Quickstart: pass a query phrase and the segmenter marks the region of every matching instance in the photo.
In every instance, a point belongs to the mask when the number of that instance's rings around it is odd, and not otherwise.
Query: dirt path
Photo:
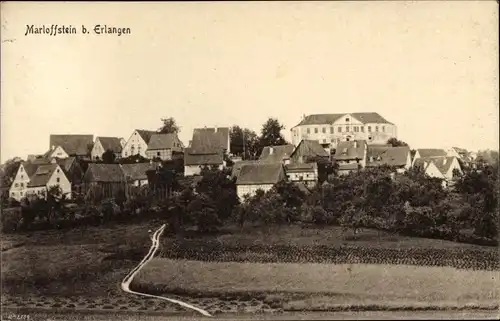
[[[125,277],[121,283],[121,287],[123,291],[132,294],[139,295],[144,297],[153,298],[164,300],[198,312],[205,316],[212,316],[207,311],[181,301],[170,298],[137,292],[130,290],[130,285],[135,275],[153,258],[156,253],[158,249],[160,244],[159,239],[164,230],[166,226],[164,223],[159,229],[155,231],[152,237],[152,244],[150,249],[148,253],[138,265]]]

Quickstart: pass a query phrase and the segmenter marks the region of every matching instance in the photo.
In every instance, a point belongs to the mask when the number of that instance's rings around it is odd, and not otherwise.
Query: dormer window
[[[348,118],[346,118],[346,122],[349,122],[350,119]]]

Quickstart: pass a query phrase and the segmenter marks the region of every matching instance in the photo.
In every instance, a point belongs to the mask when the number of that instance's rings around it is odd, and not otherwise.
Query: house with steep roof
[[[301,183],[305,185],[305,186],[309,188],[313,188],[318,182],[318,166],[316,162],[311,162],[309,163],[292,163],[285,165],[285,172],[287,177],[289,181],[297,183]]]
[[[475,165],[475,155],[465,149],[457,147],[452,147],[447,150],[447,156],[452,157],[457,157],[465,167],[474,167]]]
[[[324,159],[322,160],[328,161],[331,155],[315,140],[302,140],[295,148],[290,156],[292,163],[306,163],[311,161],[315,161],[319,159]]]
[[[231,153],[230,146],[230,128],[226,127],[213,127],[209,128],[206,127],[202,128],[195,128],[193,131],[193,137],[190,143],[190,147],[194,147],[194,148],[199,150],[201,146],[198,144],[206,144],[205,139],[210,143],[210,147],[218,147],[222,149],[224,153],[228,155]],[[214,146],[215,142],[217,144]],[[192,145],[195,144],[195,146]]]
[[[52,187],[56,186],[60,187],[62,193],[67,199],[71,199],[72,193],[71,184],[66,175],[62,169],[56,162],[51,162],[53,163],[41,165],[38,166],[34,174],[30,176],[30,180],[26,193],[28,197],[31,196],[35,197],[36,196],[45,198],[48,192]]]
[[[304,115],[302,121],[291,129],[292,142],[296,147],[303,139],[310,140],[316,140],[322,147],[327,149],[336,148],[339,143],[345,141],[364,140],[369,144],[386,144],[390,138],[397,138],[397,127],[394,123],[390,122],[379,114],[375,112],[363,112],[359,113],[318,114]]]
[[[161,134],[157,133],[157,134],[152,135],[147,147],[146,154],[147,159],[154,159],[158,158],[164,161],[172,160],[175,154],[180,155],[183,151],[184,146],[176,133]]]
[[[146,152],[149,143],[151,138],[157,131],[144,130],[140,129],[135,129],[125,144],[122,149],[121,156],[123,158],[125,158],[136,155],[139,155],[145,158],[147,157]]]
[[[415,161],[420,158],[444,157],[448,156],[447,155],[447,151],[445,149],[429,148],[425,148],[423,149],[417,149],[413,158],[412,164],[415,164]]]
[[[283,164],[279,163],[256,163],[252,164],[246,164],[242,167],[236,180],[237,194],[240,199],[243,200],[245,195],[254,196],[258,189],[266,192],[270,190],[275,184],[283,180],[286,180],[286,176]]]
[[[356,140],[352,141],[348,141],[340,142],[337,147],[336,151],[333,158],[338,165],[338,175],[344,175],[348,174],[352,171],[356,171],[361,169],[366,166],[367,147],[367,142],[363,140]]]
[[[19,201],[27,195],[26,193],[28,188],[28,185],[30,181],[30,177],[35,173],[38,167],[44,164],[48,164],[49,163],[45,160],[42,162],[33,163],[29,162],[23,162],[20,164],[9,190],[9,196],[15,200]]]
[[[376,146],[368,145],[367,150],[366,167],[369,168],[384,166],[388,166],[396,169],[397,172],[400,173],[410,169],[412,164],[411,153],[411,149],[407,146],[401,146],[397,147],[387,146]]]
[[[259,164],[261,163],[257,160],[242,160],[244,161],[239,161],[234,163],[231,170],[231,177],[233,178],[237,178],[240,172],[242,167],[249,164]]]
[[[263,163],[278,163],[287,164],[290,162],[291,156],[296,146],[289,144],[291,145],[268,146],[264,147],[258,160]]]
[[[125,180],[129,185],[134,186],[143,186],[148,184],[147,172],[151,170],[156,170],[157,166],[155,163],[135,163],[131,164],[121,164],[120,167],[123,172]]]
[[[422,157],[416,160],[413,165],[414,167],[421,168],[425,173],[431,177],[435,177],[443,179],[443,187],[448,187],[453,186],[454,182],[457,178],[455,175],[455,171],[462,175],[463,172],[458,161],[458,157],[449,157],[446,156],[442,157],[430,157],[424,158]]]
[[[71,134],[51,134],[50,137],[50,142],[49,151],[43,155],[46,158],[50,158],[54,157],[63,158],[67,157],[72,156],[83,158],[89,158],[93,145],[93,135]]]
[[[184,176],[200,175],[201,169],[205,166],[211,167],[215,166],[221,170],[226,166],[225,155],[230,152],[229,135],[229,128],[198,128],[193,131],[193,136],[189,147],[184,149]]]
[[[111,197],[116,197],[121,193],[125,193],[126,186],[125,175],[121,168],[120,164],[89,163],[83,178],[83,191],[86,199],[98,200]]]
[[[92,149],[91,154],[92,160],[102,160],[102,155],[108,150],[112,151],[115,155],[116,159],[121,158],[122,150],[126,143],[123,138],[115,137],[104,137],[100,136],[95,138],[96,139]]]

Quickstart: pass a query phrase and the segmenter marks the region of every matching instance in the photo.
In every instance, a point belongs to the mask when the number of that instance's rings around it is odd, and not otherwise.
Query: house
[[[289,181],[299,183],[303,183],[306,187],[313,188],[317,184],[318,180],[318,167],[316,162],[309,163],[292,163],[285,165],[285,169],[286,175]]]
[[[56,159],[57,163],[64,172],[71,184],[72,190],[73,192],[80,193],[81,191],[81,186],[84,172],[78,160],[74,157],[69,157],[62,159]]]
[[[149,142],[147,146],[146,155],[147,159],[152,159],[159,158],[165,161],[172,160],[174,154],[183,152],[184,145],[183,144],[178,137],[177,133],[171,133],[169,134],[156,134],[152,135]]]
[[[279,163],[261,163],[257,164],[247,164],[242,167],[236,180],[237,194],[240,199],[244,199],[244,195],[249,194],[247,195],[253,196],[259,188],[265,192],[269,191],[275,184],[283,180],[286,180],[286,176],[283,164]]]
[[[30,181],[26,192],[27,196],[36,196],[45,198],[50,188],[55,186],[59,186],[62,192],[66,199],[71,199],[71,184],[66,175],[59,165],[54,162],[52,163],[38,166],[34,174],[30,177]]]
[[[229,150],[229,140],[226,141],[225,135],[226,131],[219,131],[218,127],[212,130],[208,129],[205,130],[195,129],[190,145],[190,147],[184,150],[184,176],[200,175],[202,167],[207,166],[211,167],[215,166],[221,170],[226,166],[225,157],[225,151]],[[227,131],[227,137],[229,137],[229,131]]]
[[[475,157],[474,153],[470,153],[465,149],[456,147],[452,147],[447,150],[447,156],[452,157],[457,157],[460,161],[465,167],[475,167]]]
[[[389,166],[395,168],[397,172],[401,173],[405,171],[410,169],[412,164],[411,157],[411,151],[408,146],[392,147],[393,146],[381,147],[368,145],[367,150],[366,168],[374,167],[378,167],[384,165]]]
[[[312,160],[324,159],[325,161],[329,161],[330,155],[316,140],[302,140],[293,151],[290,156],[292,163],[306,163]]]
[[[261,163],[257,160],[247,160],[243,161],[240,161],[233,164],[232,168],[231,177],[233,178],[237,178],[241,170],[241,169],[244,165],[253,164],[259,164]]]
[[[147,172],[151,170],[156,170],[157,166],[155,163],[134,163],[132,164],[122,164],[120,165],[122,172],[123,170],[124,177],[128,184],[134,186],[143,186],[148,184]]]
[[[230,146],[230,129],[227,127],[217,127],[209,128],[206,127],[202,128],[195,128],[193,131],[193,138],[189,146],[192,147],[193,142],[201,138],[208,137],[212,144],[216,142],[217,145],[211,147],[217,147],[222,148],[223,152],[228,155],[231,153]]]
[[[265,163],[281,163],[285,164],[290,162],[291,156],[296,146],[289,144],[291,145],[272,146],[268,146],[264,147],[258,161]]]
[[[91,156],[92,160],[102,160],[102,156],[106,151],[111,150],[115,155],[116,160],[121,157],[123,147],[126,143],[123,138],[113,137],[96,137],[96,139],[91,152]]]
[[[303,140],[315,140],[325,148],[336,148],[341,141],[364,140],[369,144],[386,144],[390,138],[397,138],[397,126],[387,120],[376,112],[363,112],[361,113],[316,114],[306,116],[304,115],[302,121],[291,129],[292,143],[296,146]]]
[[[14,199],[18,201],[22,199],[27,196],[28,185],[30,181],[30,177],[32,177],[40,165],[49,164],[46,160],[42,163],[22,162],[19,167],[11,185],[9,191],[9,196]]]
[[[86,199],[101,200],[99,199],[110,197],[115,197],[125,192],[125,176],[119,164],[112,164],[90,163],[83,177],[83,189]]]
[[[83,158],[89,158],[93,145],[93,135],[67,134],[54,134],[50,136],[50,142],[49,151],[44,155],[46,158],[50,158],[54,157],[63,158],[70,156],[73,156]]]
[[[424,158],[422,157],[416,160],[413,165],[414,166],[423,170],[425,174],[429,175],[430,177],[434,177],[443,179],[443,187],[452,186],[457,177],[454,174],[456,169],[461,175],[463,172],[458,161],[458,157],[449,157],[445,156],[443,157],[430,157]]]
[[[338,165],[338,171],[339,175],[344,175],[350,173],[351,171],[355,171],[365,167],[366,166],[367,146],[367,142],[363,140],[356,140],[352,141],[348,141],[340,142],[337,147],[336,151],[333,158]]]
[[[146,130],[136,129],[131,135],[123,147],[121,158],[125,158],[136,155],[139,155],[146,158],[146,151],[151,138],[157,132]]]
[[[413,158],[412,165],[415,164],[415,161],[420,158],[442,157],[447,157],[447,152],[443,149],[417,149]]]

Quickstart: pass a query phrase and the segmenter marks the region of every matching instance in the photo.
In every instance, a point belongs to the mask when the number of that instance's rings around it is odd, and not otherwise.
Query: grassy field
[[[218,263],[161,259],[153,259],[136,277],[132,287],[151,293],[166,293],[182,291],[193,294],[202,293],[207,296],[211,295],[215,296],[246,295],[254,297],[276,294],[276,302],[281,298],[302,297],[300,301],[312,294],[316,297],[328,297],[332,303],[353,305],[360,304],[391,303],[405,305],[417,302],[431,304],[451,302],[458,305],[500,302],[500,294],[497,281],[499,275],[498,271],[473,271],[431,267],[353,264],[345,265],[317,264],[272,264],[222,262]]]

